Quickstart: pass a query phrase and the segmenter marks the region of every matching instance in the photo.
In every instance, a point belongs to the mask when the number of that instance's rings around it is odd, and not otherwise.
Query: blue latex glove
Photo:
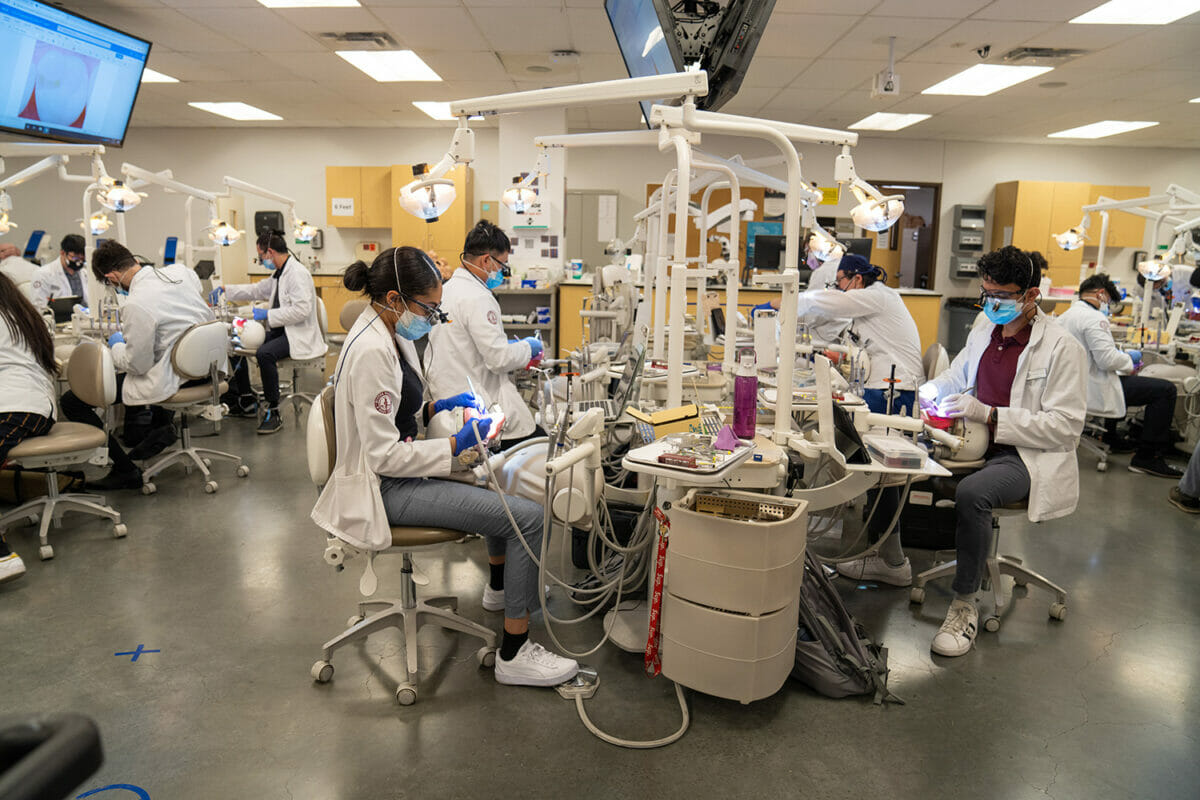
[[[439,412],[456,408],[472,408],[480,412],[485,412],[486,408],[480,398],[471,392],[465,392],[451,397],[435,401],[433,406],[433,410],[435,414]]]
[[[1132,360],[1134,365],[1141,363],[1142,359],[1142,352],[1139,350],[1132,349],[1125,352],[1130,356]]]
[[[108,339],[108,345],[111,349],[116,343],[124,343],[125,341],[122,333],[120,331],[112,333]]]
[[[219,304],[221,296],[223,295],[225,291],[223,287],[215,287],[210,293],[208,299],[210,305],[215,306]]]
[[[526,337],[520,341],[522,341],[530,345],[531,351],[531,360],[535,359],[543,353],[543,343],[537,337]]]
[[[268,310],[256,307],[253,310],[253,320],[266,323],[268,317]]]
[[[776,310],[770,301],[756,305],[752,308],[751,313],[752,318],[758,311],[763,310],[768,310],[772,311]]]
[[[473,421],[478,425],[479,436],[477,437],[473,426],[470,422],[466,425],[452,437],[456,444],[455,455],[461,454],[478,445],[482,441],[479,437],[486,438],[493,422],[492,417],[480,417]]]

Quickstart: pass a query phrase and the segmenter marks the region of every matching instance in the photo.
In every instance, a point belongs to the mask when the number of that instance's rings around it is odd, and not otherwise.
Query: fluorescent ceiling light
[[[1157,121],[1133,121],[1105,120],[1094,123],[1048,134],[1048,138],[1070,138],[1093,139],[1115,135],[1158,125]]]
[[[1155,0],[1151,3],[1144,0],[1111,0],[1069,21],[1073,23],[1082,24],[1163,25],[1200,11],[1200,0]]]
[[[878,188],[885,189],[908,190],[917,190],[925,188],[917,185],[899,184],[880,184]]]
[[[188,102],[189,106],[231,119],[242,121],[254,121],[281,120],[282,117],[250,105],[239,102]]]
[[[1192,99],[1187,102],[1191,103],[1200,103],[1200,97],[1198,97]]]
[[[928,95],[953,95],[986,96],[1051,71],[1051,67],[990,65],[973,66],[926,89],[921,93]]]
[[[180,81],[175,78],[154,70],[147,67],[143,71],[141,83],[177,83]]]
[[[876,112],[850,125],[849,129],[888,131],[897,131],[930,118],[930,114]]]
[[[450,113],[450,102],[424,101],[413,101],[413,105],[430,117],[436,120],[451,121],[458,119]],[[480,120],[485,119],[481,116],[472,116],[468,119],[475,120]]]
[[[336,54],[375,80],[381,82],[439,82],[443,80],[416,53],[410,50],[378,51],[352,51],[342,50]]]
[[[262,6],[269,8],[312,8],[335,7],[359,7],[360,3],[356,0],[257,0]]]

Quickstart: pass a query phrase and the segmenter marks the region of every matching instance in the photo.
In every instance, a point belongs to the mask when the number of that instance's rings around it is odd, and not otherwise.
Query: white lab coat
[[[32,300],[32,278],[40,266],[14,255],[0,261],[0,271],[12,280],[24,294]]]
[[[8,325],[0,319],[0,413],[17,412],[35,413],[50,418],[55,418],[55,401],[57,394],[54,380],[39,364],[25,341],[14,339]]]
[[[430,345],[424,356],[430,396],[438,399],[447,398],[469,390],[468,377],[487,406],[499,403],[507,419],[501,435],[508,440],[532,435],[536,427],[531,411],[520,395],[510,376],[511,372],[528,364],[532,357],[532,347],[523,341],[509,342],[505,333],[498,301],[490,290],[465,268],[459,268],[445,284],[441,306],[452,322],[435,326],[429,335]]]
[[[1079,482],[1075,451],[1085,417],[1086,359],[1082,346],[1060,325],[1040,311],[1032,324],[1031,338],[1019,357],[1008,407],[997,409],[995,443],[1015,446],[1030,475],[1031,485],[1027,515],[1030,521],[1037,522],[1065,516],[1073,512],[1078,502]],[[990,342],[993,325],[973,327],[964,346],[947,370],[934,379],[939,398],[973,389],[981,356]]]
[[[31,280],[31,292],[34,305],[39,308],[43,308],[47,306],[50,299],[69,297],[74,295],[60,257],[37,268],[34,273]],[[78,271],[81,285],[81,304],[85,307],[89,306],[87,275],[83,271],[86,267]]]
[[[117,371],[126,373],[123,383],[121,401],[128,405],[146,405],[160,403],[177,392],[184,381],[171,364],[171,349],[185,331],[193,325],[213,320],[215,315],[204,300],[201,284],[194,271],[177,263],[161,268],[142,267],[133,277],[125,303],[121,308],[121,326],[125,342],[116,344],[112,349],[113,364]]]
[[[269,328],[283,328],[288,342],[290,357],[299,360],[315,358],[325,354],[328,346],[321,332],[316,304],[317,298],[312,276],[300,261],[290,256],[285,263],[281,278],[277,281],[274,274],[257,283],[225,286],[226,299],[236,302],[268,301],[273,304],[277,287],[279,294],[279,308],[269,308],[267,322]]]
[[[401,441],[394,419],[403,388],[403,374],[399,359],[401,355],[413,369],[421,370],[413,343],[395,338],[374,309],[367,307],[351,327],[334,372],[335,387],[334,410],[337,447],[335,467],[310,516],[324,530],[357,547],[378,551],[391,546],[390,527],[380,491],[380,477],[444,477],[450,474],[453,460],[449,439]]]
[[[851,320],[847,317],[840,318],[824,318],[810,322],[810,332],[816,341],[826,343],[832,343],[839,339]],[[801,299],[809,292],[826,291],[826,285],[835,281],[841,256],[823,261],[821,266],[812,272],[808,284],[808,289],[800,294]]]
[[[1082,300],[1077,300],[1057,320],[1083,347],[1088,356],[1087,405],[1088,413],[1108,418],[1124,418],[1126,411],[1126,404],[1118,373],[1128,374],[1132,372],[1133,362],[1129,354],[1117,348],[1111,332],[1108,320],[1099,310]]]
[[[859,337],[859,345],[870,355],[870,372],[867,378],[866,389],[887,389],[892,367],[898,380],[897,391],[916,390],[924,379],[919,333],[911,315],[898,292],[880,281],[867,287],[843,292],[835,289],[823,289],[804,292],[798,297],[798,318],[818,324],[832,320],[851,319],[851,330]]]
[[[827,284],[833,282],[836,278],[837,270],[841,260],[841,256],[823,261],[820,266],[811,273],[808,283],[808,291],[825,289]]]

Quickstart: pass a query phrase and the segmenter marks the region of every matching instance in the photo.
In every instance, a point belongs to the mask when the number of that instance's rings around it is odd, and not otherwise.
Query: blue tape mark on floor
[[[145,649],[144,645],[139,644],[136,650],[132,651],[114,653],[114,656],[132,656],[131,662],[137,662],[141,655],[149,653],[158,653],[162,650],[154,649]]]
[[[88,791],[77,796],[75,800],[80,800],[97,794],[103,792],[114,790],[124,790],[132,793],[142,800],[151,800],[149,793],[145,790],[137,786],[128,784],[115,784]]]

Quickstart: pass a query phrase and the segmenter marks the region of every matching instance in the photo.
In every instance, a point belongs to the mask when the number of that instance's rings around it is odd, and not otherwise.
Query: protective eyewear
[[[401,294],[402,301],[413,303],[417,305],[425,312],[425,316],[430,325],[449,322],[449,316],[440,308],[440,304],[429,305],[414,298],[406,298]]]

